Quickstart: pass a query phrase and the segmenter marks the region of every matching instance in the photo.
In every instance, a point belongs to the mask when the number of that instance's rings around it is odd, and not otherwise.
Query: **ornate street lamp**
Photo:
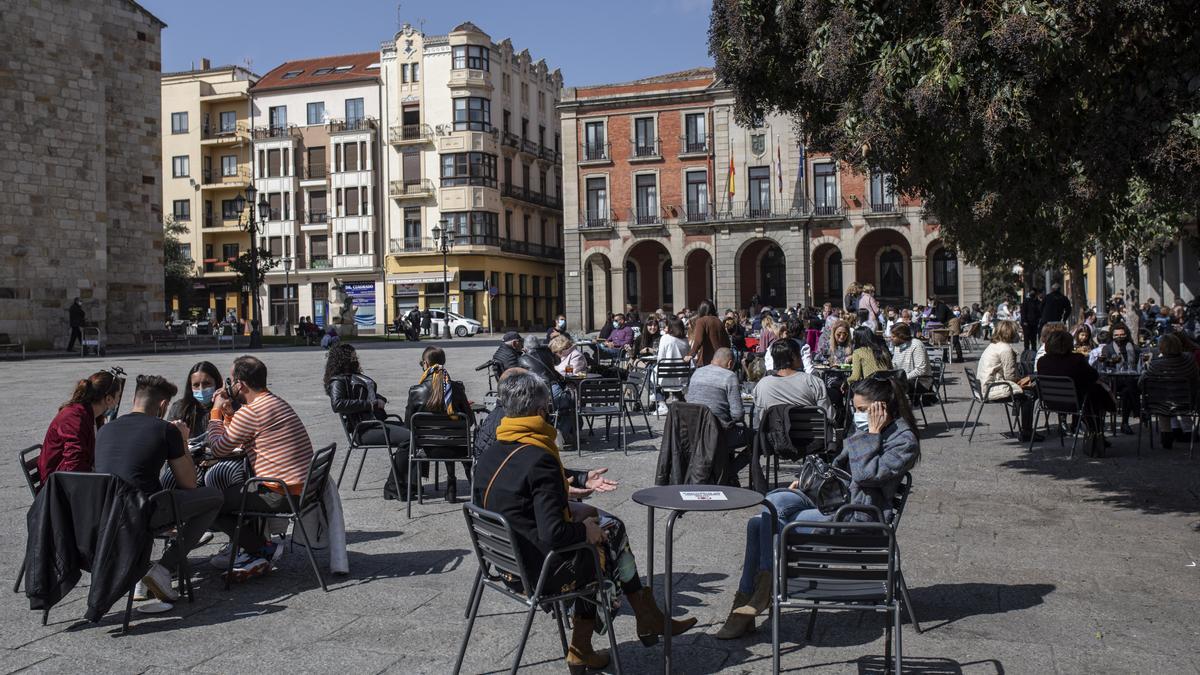
[[[249,348],[258,349],[262,347],[261,322],[259,303],[259,284],[257,262],[257,237],[258,231],[254,212],[255,200],[258,196],[258,192],[252,183],[246,190],[245,199],[240,195],[234,199],[235,209],[241,214],[249,205],[250,209],[247,219],[247,228],[250,235],[251,268],[250,289],[252,296],[252,315]],[[257,204],[259,218],[264,224],[269,217],[270,205],[264,193]]]
[[[443,310],[444,322],[443,327],[446,339],[451,339],[452,331],[450,327],[450,321],[448,299],[448,254],[453,245],[453,239],[449,230],[447,219],[441,219],[440,226],[434,226],[432,230],[435,250],[440,251],[443,257],[443,285],[444,297]]]

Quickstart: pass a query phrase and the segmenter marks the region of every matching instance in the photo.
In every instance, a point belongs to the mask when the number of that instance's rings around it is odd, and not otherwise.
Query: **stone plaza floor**
[[[1120,437],[1105,459],[1069,458],[1054,436],[1031,451],[1010,438],[999,406],[989,406],[972,444],[959,435],[968,395],[960,365],[951,370],[948,432],[937,409],[930,409],[912,496],[899,535],[906,575],[923,634],[905,623],[903,639],[907,673],[1200,673],[1200,459],[1188,461],[1186,448],[1143,450],[1137,459],[1135,437]],[[329,578],[330,592],[322,593],[300,548],[283,558],[272,574],[223,590],[217,572],[202,561],[224,543],[222,534],[192,556],[199,575],[195,602],[158,616],[134,616],[131,635],[117,638],[122,602],[97,626],[83,622],[87,577],[52,613],[44,628],[23,596],[0,591],[0,670],[47,672],[230,672],[449,673],[465,626],[463,612],[476,569],[460,508],[433,496],[407,520],[402,503],[381,500],[386,462],[369,457],[360,490],[351,492],[349,475],[341,491],[349,537],[350,575]],[[77,379],[105,366],[120,365],[130,374],[160,373],[180,385],[190,365],[204,357],[226,372],[236,354],[225,352],[0,361],[0,396],[6,431],[0,477],[0,582],[10,589],[24,551],[28,490],[17,470],[16,451],[41,440],[47,424]],[[729,608],[740,567],[747,511],[720,515],[687,514],[675,529],[676,612],[699,617],[700,625],[674,642],[677,673],[770,673],[770,623],[744,639],[727,642],[713,638]],[[808,615],[793,611],[783,616],[784,670],[820,673],[882,673],[883,627],[878,616],[822,612],[812,643],[803,639]],[[572,468],[607,466],[620,488],[593,501],[624,519],[644,572],[646,512],[629,495],[653,483],[661,423],[652,439],[640,428],[626,457],[596,435],[582,460],[563,455]],[[345,437],[322,389],[323,351],[277,348],[260,353],[269,368],[270,387],[299,410],[316,445],[338,442],[340,469]],[[484,598],[463,672],[507,672],[522,624],[521,607],[489,591]],[[400,402],[418,374],[418,345],[372,343],[361,346],[361,363],[391,401]],[[494,351],[494,339],[476,338],[448,343],[450,371],[477,398],[486,390],[486,378],[472,370]],[[632,615],[624,609],[614,625],[625,673],[661,672],[661,645],[645,648],[636,639]],[[552,618],[540,614],[523,660],[528,672],[565,672]],[[657,590],[661,597],[663,524],[657,525]]]

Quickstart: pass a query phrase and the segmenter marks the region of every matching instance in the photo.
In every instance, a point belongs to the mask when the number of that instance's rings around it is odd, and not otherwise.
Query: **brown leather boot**
[[[736,590],[730,613],[722,627],[715,635],[716,639],[726,640],[735,639],[755,630],[755,615],[737,613],[737,609],[747,604],[751,596]]]
[[[665,633],[665,617],[647,588],[643,588],[638,591],[627,596],[636,618],[636,628],[638,637],[645,646],[652,646],[658,642],[658,638]],[[697,621],[695,617],[682,620],[671,619],[671,636],[682,634],[693,627]]]
[[[761,571],[755,574],[753,591],[744,605],[734,610],[736,613],[756,616],[762,613],[771,606],[772,579],[770,571]]]
[[[609,665],[609,656],[607,650],[595,651],[592,646],[591,641],[594,630],[594,619],[575,617],[566,662],[571,675],[581,675],[589,669],[603,669]]]

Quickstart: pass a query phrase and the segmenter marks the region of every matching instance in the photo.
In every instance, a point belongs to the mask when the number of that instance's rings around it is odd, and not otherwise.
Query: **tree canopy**
[[[734,91],[738,118],[746,121],[770,110],[792,115],[812,150],[828,151],[860,172],[881,171],[894,176],[896,191],[923,199],[948,240],[977,265],[1077,263],[1082,252],[1097,244],[1133,253],[1178,232],[1182,214],[1195,215],[1200,181],[1200,15],[1193,0],[714,0],[709,40],[718,76]]]

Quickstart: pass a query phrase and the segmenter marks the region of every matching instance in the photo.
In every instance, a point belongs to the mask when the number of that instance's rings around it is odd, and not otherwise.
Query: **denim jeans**
[[[747,535],[744,556],[743,568],[738,591],[749,595],[754,589],[754,578],[758,572],[768,571],[772,568],[773,544],[773,530],[770,513],[765,507],[760,514],[750,519],[747,524]],[[777,527],[781,531],[786,524],[796,521],[815,521],[824,522],[832,520],[832,516],[822,514],[808,497],[801,492],[783,489],[768,493],[766,499],[776,508],[778,519]],[[811,533],[813,528],[796,528],[801,533]]]
[[[564,386],[554,382],[551,386],[552,403],[558,414],[556,427],[561,432],[573,436],[575,432],[574,405],[574,398],[569,390]]]

